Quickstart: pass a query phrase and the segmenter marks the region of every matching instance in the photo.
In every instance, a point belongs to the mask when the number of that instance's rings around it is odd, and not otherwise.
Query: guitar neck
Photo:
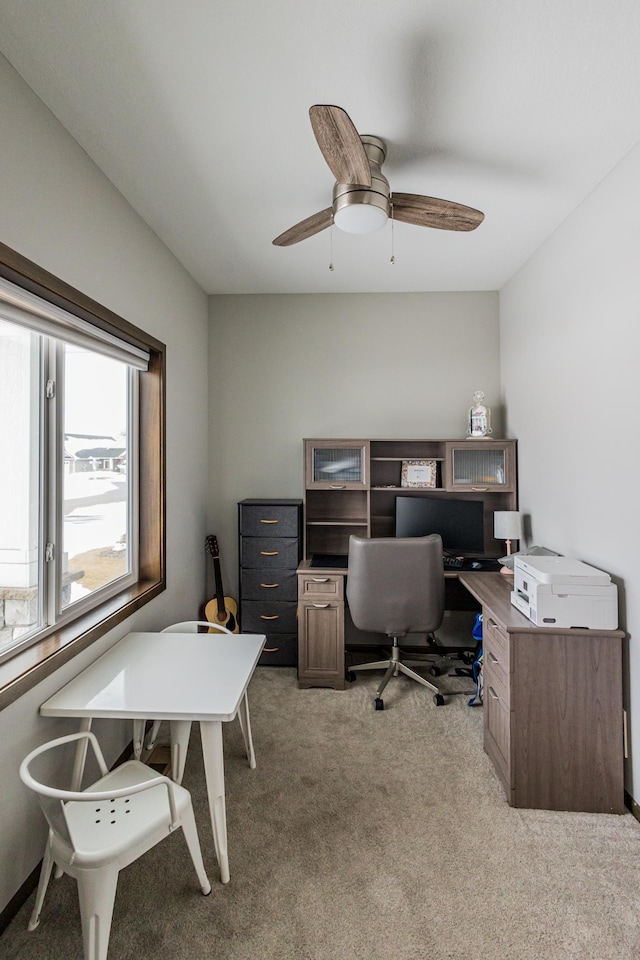
[[[219,556],[218,557],[213,558],[215,585],[215,596],[217,601],[219,613],[223,616],[226,615],[225,602]]]

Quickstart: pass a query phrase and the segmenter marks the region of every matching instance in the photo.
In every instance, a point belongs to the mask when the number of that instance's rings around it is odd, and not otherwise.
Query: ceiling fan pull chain
[[[330,254],[329,271],[334,272],[333,255],[333,222],[330,227]]]
[[[394,251],[394,227],[393,208],[393,204],[391,207],[391,253],[390,264],[395,265],[396,261]]]

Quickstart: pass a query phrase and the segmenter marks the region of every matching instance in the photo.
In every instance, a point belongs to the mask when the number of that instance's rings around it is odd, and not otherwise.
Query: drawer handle
[[[264,620],[275,620],[279,619],[279,615],[260,615],[260,618]]]
[[[326,608],[330,606],[330,604],[328,603],[318,603],[314,602],[313,605],[316,608]]]
[[[263,652],[269,653],[274,652],[276,652],[280,649],[277,647],[270,648],[266,647],[263,647]]]
[[[496,665],[500,663],[500,661],[490,652],[488,652],[488,657],[491,663],[491,664]]]
[[[332,484],[328,486],[331,489],[346,489],[346,484],[342,484],[340,485],[336,484]]]
[[[280,584],[278,583],[269,583],[271,584],[264,583],[260,583],[260,586],[264,588],[276,588],[280,586]]]
[[[484,492],[490,489],[486,486],[481,486],[483,487],[477,486],[473,486],[470,488],[474,491],[480,492]]]
[[[260,519],[260,522],[266,524],[276,524],[280,521],[277,519]]]
[[[261,550],[260,555],[267,556],[276,556],[280,553],[277,551],[272,551],[270,552],[266,551],[262,551]]]
[[[328,577],[321,578],[317,577],[313,577],[313,582],[320,583],[325,583],[330,581],[330,578]]]
[[[498,701],[500,700],[499,696],[496,693],[492,687],[490,685],[489,689],[489,693],[492,699]]]
[[[497,628],[497,623],[492,618],[488,618],[488,622],[491,627]]]

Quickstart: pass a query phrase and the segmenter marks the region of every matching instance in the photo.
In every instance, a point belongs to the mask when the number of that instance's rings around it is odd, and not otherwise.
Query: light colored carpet
[[[636,960],[640,955],[640,824],[631,816],[590,815],[510,809],[482,746],[482,708],[469,708],[466,697],[454,697],[445,707],[435,708],[429,692],[403,678],[389,684],[383,712],[374,712],[371,699],[378,675],[362,675],[346,691],[298,690],[293,669],[259,668],[249,690],[258,769],[248,769],[237,722],[224,726],[231,883],[220,885],[208,820],[197,726],[193,732],[185,780],[194,797],[204,855],[214,887],[212,897],[201,897],[180,835],[174,835],[120,875],[108,960],[419,960]],[[26,933],[32,897],[0,940],[0,955],[8,960],[72,960],[83,957],[75,883],[66,877],[52,883],[37,931]]]

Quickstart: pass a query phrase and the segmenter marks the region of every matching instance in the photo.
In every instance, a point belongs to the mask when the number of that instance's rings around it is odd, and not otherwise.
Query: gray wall
[[[203,596],[204,580],[202,542],[206,511],[207,363],[208,320],[206,296],[8,64],[0,56],[0,129],[3,133],[0,154],[0,240],[167,344],[167,591],[94,646],[0,713],[0,782],[2,786],[2,829],[0,833],[0,910],[5,906],[41,858],[45,839],[44,821],[37,804],[18,780],[18,763],[31,748],[57,735],[77,729],[77,722],[43,720],[38,715],[39,704],[130,628],[153,628],[192,616]],[[132,734],[129,723],[97,723],[96,729],[112,762]]]
[[[495,436],[502,436],[502,418],[499,403],[498,297],[495,293],[467,293],[214,296],[210,300],[210,531],[218,536],[226,593],[237,590],[237,555],[236,502],[247,497],[303,497],[302,444],[303,437],[383,438],[464,437],[473,393],[481,388],[493,409]]]
[[[640,535],[640,516],[637,505],[640,458],[638,436],[638,355],[640,234],[636,217],[640,198],[640,147],[636,147],[543,245],[500,294],[502,382],[510,432],[519,439],[521,509],[530,515],[531,540],[599,567],[614,576],[620,588],[621,625],[630,634],[625,649],[626,700],[629,713],[632,749],[640,744],[640,575],[637,558]],[[640,764],[627,764],[627,787],[637,801],[640,797]]]

